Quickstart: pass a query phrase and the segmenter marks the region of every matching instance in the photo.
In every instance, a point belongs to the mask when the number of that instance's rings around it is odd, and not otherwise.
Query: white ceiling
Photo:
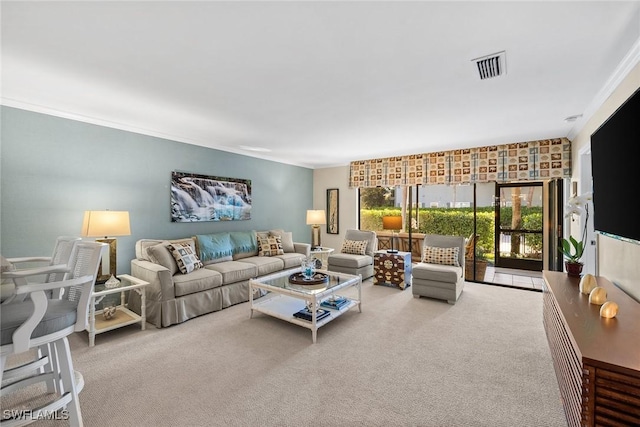
[[[345,165],[356,160],[576,135],[606,93],[606,88],[630,61],[637,63],[640,34],[640,2],[594,1],[541,2],[329,1],[268,1],[14,2],[2,1],[2,104],[311,168]],[[472,59],[505,50],[507,75],[481,81]],[[267,148],[270,152],[248,152],[240,146]],[[565,123],[566,116],[585,114],[574,123]]]

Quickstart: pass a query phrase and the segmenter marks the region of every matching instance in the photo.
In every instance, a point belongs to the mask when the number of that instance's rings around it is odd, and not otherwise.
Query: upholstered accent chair
[[[363,280],[374,276],[373,259],[373,255],[377,248],[377,237],[375,232],[351,229],[346,231],[344,240],[340,250],[329,255],[327,261],[329,271],[333,271],[355,275],[361,275]]]
[[[413,266],[412,279],[412,292],[415,297],[427,297],[445,300],[450,304],[455,304],[463,290],[465,277],[464,273],[465,265],[465,238],[461,236],[452,236],[427,234],[424,238],[421,262]]]

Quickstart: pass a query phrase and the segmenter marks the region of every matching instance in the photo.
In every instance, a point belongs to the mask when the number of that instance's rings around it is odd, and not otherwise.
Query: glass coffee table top
[[[299,270],[290,270],[284,274],[280,273],[273,276],[266,276],[263,278],[256,280],[264,285],[282,289],[286,289],[305,294],[313,294],[334,288],[359,280],[357,276],[341,275],[332,272],[321,270],[317,270],[317,273],[321,273],[328,276],[328,281],[321,283],[312,283],[308,284],[290,283],[289,278],[292,274],[300,272]]]

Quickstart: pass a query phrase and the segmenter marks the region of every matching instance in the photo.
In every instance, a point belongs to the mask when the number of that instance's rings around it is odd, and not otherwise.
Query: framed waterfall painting
[[[335,188],[336,189],[327,189],[327,199],[326,203],[327,209],[327,219],[326,232],[329,234],[339,234],[339,189]]]
[[[171,222],[193,222],[216,221],[251,220],[251,180],[202,175],[173,171],[171,182]]]

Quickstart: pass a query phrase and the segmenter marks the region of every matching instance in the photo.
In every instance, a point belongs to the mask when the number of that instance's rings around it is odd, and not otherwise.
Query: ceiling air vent
[[[505,51],[500,52],[474,59],[472,61],[476,63],[479,76],[481,80],[500,76],[506,74],[506,55]]]

